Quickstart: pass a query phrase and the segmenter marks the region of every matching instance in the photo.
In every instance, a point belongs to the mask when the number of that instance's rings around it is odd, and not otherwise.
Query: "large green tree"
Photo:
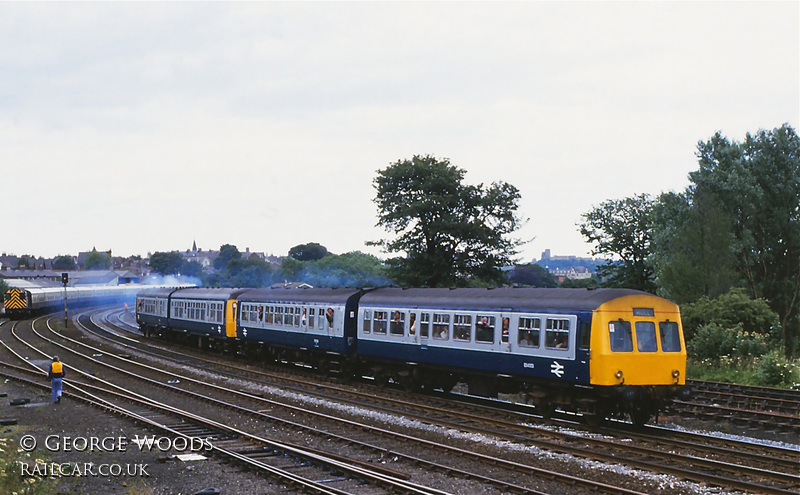
[[[729,217],[705,194],[698,188],[690,188],[684,193],[666,193],[661,195],[652,212],[652,258],[657,281],[659,294],[681,304],[693,302],[703,297],[714,298],[726,293],[731,287],[737,284],[739,278],[736,272],[733,245],[734,239],[731,233]]]
[[[393,239],[370,243],[382,246],[386,253],[403,253],[387,261],[389,277],[399,285],[439,287],[446,286],[462,286],[504,282],[500,267],[511,264],[520,241],[507,237],[521,226],[517,213],[520,192],[509,183],[497,182],[489,186],[463,184],[465,171],[452,165],[448,159],[438,159],[432,156],[415,155],[412,159],[400,160],[379,171],[374,181],[378,211],[378,225],[397,236]]]
[[[52,268],[55,270],[76,270],[76,264],[73,256],[66,255],[60,255],[55,257],[52,263]]]
[[[181,273],[181,270],[184,264],[184,260],[180,253],[176,252],[155,252],[150,259],[149,266],[156,272],[162,275],[172,275]]]
[[[742,143],[733,142],[718,133],[709,140],[698,144],[699,169],[689,175],[694,187],[710,197],[729,220],[729,229],[733,236],[732,250],[736,258],[735,266],[741,275],[753,298],[765,298],[780,316],[783,333],[782,337],[788,352],[797,352],[800,346],[800,140],[794,129],[787,125],[768,131],[762,130],[753,135],[748,133]]]
[[[112,264],[112,260],[110,254],[106,252],[99,252],[94,250],[86,256],[84,263],[84,269],[89,270],[106,270],[111,268]]]
[[[318,243],[312,243],[303,244],[292,247],[289,251],[288,255],[292,258],[301,261],[315,261],[323,258],[329,255],[327,248]]]
[[[218,270],[224,270],[231,261],[241,259],[241,253],[235,245],[225,244],[220,247],[219,255],[213,260],[213,267]]]
[[[584,220],[580,227],[580,233],[593,245],[592,255],[601,255],[609,258],[609,262],[597,268],[597,272],[602,281],[602,285],[610,287],[625,287],[655,293],[656,288],[653,266],[649,258],[652,238],[651,221],[655,202],[647,193],[619,200],[607,200],[583,215]]]

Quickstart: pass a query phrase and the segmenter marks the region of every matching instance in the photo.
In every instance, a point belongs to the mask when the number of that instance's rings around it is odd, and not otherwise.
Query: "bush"
[[[762,356],[758,361],[756,365],[756,376],[759,382],[767,386],[776,386],[791,387],[796,385],[800,380],[800,370],[796,364],[786,359],[784,353],[781,349],[776,349]]]
[[[743,362],[766,354],[769,350],[766,336],[753,332],[744,331],[741,323],[732,328],[727,328],[716,323],[700,326],[693,339],[687,343],[687,350],[692,358],[699,361],[708,361],[712,363],[717,363],[723,358],[739,362]]]
[[[692,304],[686,304],[681,306],[681,314],[685,338],[687,342],[693,339],[696,333],[705,325],[714,323],[726,328],[733,328],[740,325],[744,331],[770,336],[779,341],[781,332],[779,315],[770,309],[767,301],[763,299],[751,299],[743,289],[735,288],[715,299],[704,297]]]

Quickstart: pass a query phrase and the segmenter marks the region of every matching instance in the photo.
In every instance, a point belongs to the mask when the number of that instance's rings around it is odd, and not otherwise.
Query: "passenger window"
[[[276,312],[275,321],[276,324],[281,325],[283,324],[283,307],[277,306],[275,308]]]
[[[315,315],[316,309],[314,308],[309,308],[308,313],[309,316],[308,325],[310,329],[314,329],[316,320]]]
[[[661,342],[661,347],[663,352],[680,352],[681,350],[680,336],[677,322],[670,322],[668,319],[667,321],[659,323],[659,330]]]
[[[430,322],[430,313],[420,313],[420,337],[424,338],[428,338],[429,334]]]
[[[409,334],[411,335],[415,335],[416,331],[416,313],[412,313],[410,314],[409,327]]]
[[[394,311],[392,314],[392,320],[390,326],[390,332],[392,335],[396,335],[400,336],[404,335],[405,319],[405,313],[398,311]]]
[[[547,327],[545,336],[546,348],[566,349],[568,348],[570,327],[569,320],[564,319],[548,318],[547,321]]]
[[[373,333],[378,334],[387,334],[387,312],[383,311],[374,311],[374,316],[372,329]]]
[[[609,334],[611,351],[616,352],[630,352],[633,350],[631,330],[630,322],[619,319],[621,320],[609,322]]]
[[[504,317],[502,320],[502,325],[501,342],[504,343],[508,343],[509,341],[509,329],[510,321],[508,317]]]
[[[656,352],[657,348],[655,332],[655,326],[654,322],[640,321],[635,322],[637,348],[639,352]]]
[[[449,328],[450,314],[436,314],[436,312],[433,316],[433,338],[443,340],[447,340],[449,337]]]
[[[494,343],[495,316],[483,316],[479,315],[477,318],[476,327],[476,341],[484,343]]]
[[[467,341],[467,342],[471,340],[471,315],[458,315],[454,315],[453,329],[454,331],[454,340]]]
[[[541,326],[540,318],[520,317],[519,320],[518,345],[525,347],[539,347],[540,333],[540,324]]]

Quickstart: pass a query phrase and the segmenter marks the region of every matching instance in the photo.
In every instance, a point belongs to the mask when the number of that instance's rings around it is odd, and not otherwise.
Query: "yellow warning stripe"
[[[6,292],[5,305],[6,309],[23,309],[27,307],[27,299],[23,290],[17,289],[11,289]]]

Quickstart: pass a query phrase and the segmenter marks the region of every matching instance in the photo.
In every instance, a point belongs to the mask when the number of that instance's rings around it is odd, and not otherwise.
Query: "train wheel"
[[[543,418],[548,419],[552,418],[555,411],[555,407],[551,401],[545,399],[543,400],[539,400],[534,403],[536,411],[540,414]]]
[[[645,408],[635,407],[630,413],[630,417],[631,421],[635,426],[640,427],[645,425],[650,419],[651,415],[649,411]]]

